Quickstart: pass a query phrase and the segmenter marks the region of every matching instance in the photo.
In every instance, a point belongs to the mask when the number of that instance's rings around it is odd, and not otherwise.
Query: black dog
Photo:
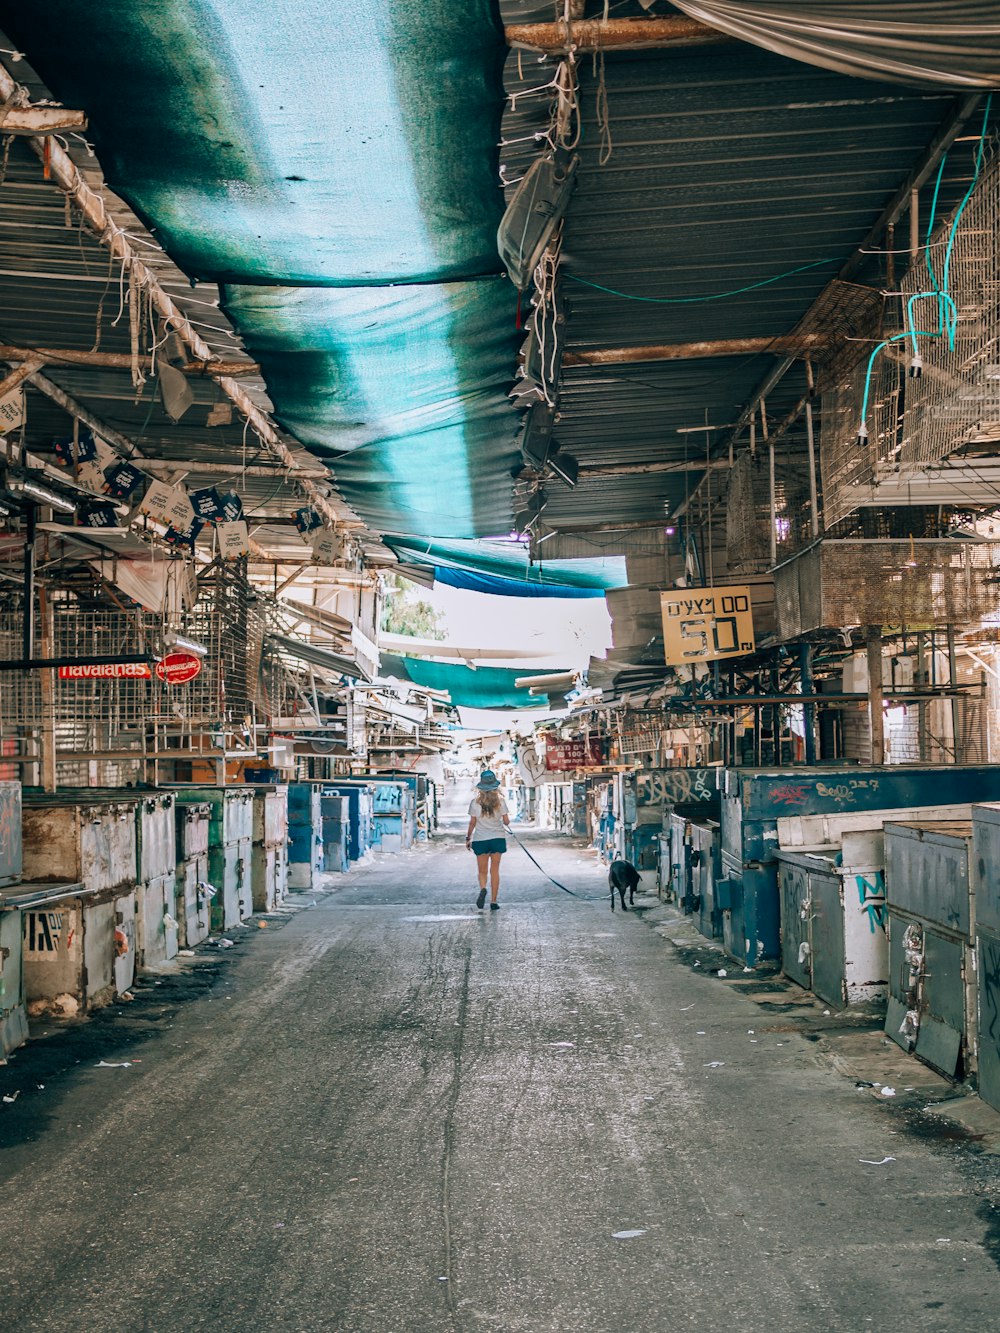
[[[632,864],[623,860],[616,860],[611,863],[609,870],[609,883],[611,894],[611,910],[615,911],[615,896],[616,890],[620,897],[622,910],[627,910],[625,899],[626,888],[629,892],[629,900],[634,906],[634,891],[641,881],[640,874]]]

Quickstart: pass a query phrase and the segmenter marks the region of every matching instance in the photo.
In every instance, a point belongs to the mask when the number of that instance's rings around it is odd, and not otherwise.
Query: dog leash
[[[583,901],[604,901],[606,895],[597,896],[580,894],[564,885],[549,874],[540,864],[516,835],[509,825],[507,829],[517,844],[525,853],[528,858],[552,884],[564,892],[573,897]]]

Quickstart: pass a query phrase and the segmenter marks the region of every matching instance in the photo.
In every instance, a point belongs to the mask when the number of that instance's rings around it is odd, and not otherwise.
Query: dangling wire
[[[560,62],[553,82],[557,93],[555,112],[555,139],[559,146],[571,150],[577,147],[582,136],[582,121],[580,112],[579,93],[575,56],[572,52]]]
[[[142,320],[143,289],[140,285],[137,272],[134,265],[129,265],[129,291],[128,295],[131,371],[131,380],[138,396],[141,392],[146,380],[140,365],[140,335]]]
[[[601,51],[595,53],[594,61],[597,75],[596,108],[596,116],[600,137],[599,162],[601,166],[607,165],[613,153],[613,145],[610,124],[606,80],[605,52]]]

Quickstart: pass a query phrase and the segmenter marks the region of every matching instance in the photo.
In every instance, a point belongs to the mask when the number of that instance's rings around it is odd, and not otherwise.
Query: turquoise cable
[[[987,98],[981,129],[973,177],[953,222],[944,260],[942,289],[947,294],[949,290],[950,263],[959,223],[978,181],[982,163],[986,131],[991,108],[992,92]]]
[[[942,178],[948,156],[947,149],[942,157],[935,182],[925,240],[925,259],[935,293],[940,290],[936,274],[934,269],[931,248],[931,240],[936,213],[936,209]]]
[[[839,259],[834,257],[811,262],[762,281],[729,291],[708,296],[677,298],[658,298],[628,294],[582,277],[568,273],[562,275],[567,279],[626,300],[666,305],[699,303],[724,299],[751,291],[780,281],[786,278],[829,263],[840,263]]]
[[[930,242],[947,154],[943,156],[937,173],[928,222],[926,238],[925,261],[935,290],[915,293],[908,299],[906,309],[906,323],[911,326],[902,334],[896,335],[877,345],[870,356],[866,373],[859,436],[867,438],[866,418],[870,394],[872,368],[877,355],[890,343],[904,339],[912,340],[914,358],[919,355],[917,337],[939,338],[946,334],[949,351],[954,350],[957,332],[958,314],[956,305],[950,294],[950,262],[961,218],[976,186],[981,171],[985,140],[992,100],[992,92],[986,100],[972,179],[951,225],[942,272],[942,283],[938,284],[931,254]],[[913,307],[916,301],[935,295],[938,305],[938,332],[913,330]]]
[[[861,421],[862,430],[858,434],[867,437],[866,420],[870,394],[872,370],[876,357],[887,345],[912,337],[922,337],[937,338],[941,336],[940,332],[913,330],[894,335],[877,344],[870,355],[866,372],[864,393],[862,402]]]

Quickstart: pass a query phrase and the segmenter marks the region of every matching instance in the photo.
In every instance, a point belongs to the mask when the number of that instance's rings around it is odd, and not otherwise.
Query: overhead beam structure
[[[196,361],[211,362],[217,359],[212,349],[161,286],[155,274],[140,257],[122,228],[115,223],[101,196],[86,183],[69,154],[54,136],[32,135],[25,140],[44,166],[47,176],[62,190],[93,233],[123,265],[147,293],[152,307],[168,328],[177,333]],[[215,378],[219,388],[251,425],[265,449],[294,473],[298,473],[299,461],[279,435],[267,415],[258,408],[244,388],[231,375],[221,374]],[[334,524],[341,523],[340,515],[324,494],[305,476],[297,481],[310,504]],[[16,82],[5,67],[0,63],[0,99],[10,106],[31,104],[28,90]]]
[[[868,258],[870,250],[913,204],[914,193],[926,182],[946,152],[981,102],[981,92],[956,97],[936,132],[911,169],[904,181],[893,194],[876,221],[842,267],[838,275],[839,280],[848,280]],[[728,453],[768,395],[795,363],[795,357],[786,356],[758,384],[740,414],[732,430],[719,442],[716,452],[722,455]],[[680,517],[696,499],[703,483],[704,478],[672,515],[672,520]],[[800,400],[790,417],[783,425],[783,434],[808,403],[808,395]],[[808,324],[810,315],[822,299],[822,294],[799,323]]]
[[[131,370],[134,361],[130,354],[87,350],[44,347],[28,347],[0,344],[0,359],[10,362],[25,361],[33,357],[41,363],[58,364],[105,369]],[[187,374],[213,377],[226,376],[252,376],[260,374],[260,366],[255,362],[245,359],[227,361],[215,359],[198,359],[173,367]]]
[[[84,111],[52,106],[30,105],[23,106],[13,105],[0,115],[0,132],[4,135],[45,135],[63,131],[86,129],[88,122]]]
[[[612,365],[680,361],[770,353],[804,357],[825,349],[830,345],[828,335],[821,333],[724,339],[670,344],[655,344],[627,347],[589,349],[564,352],[562,362],[563,367]]]
[[[589,19],[508,25],[505,30],[508,46],[554,55],[573,50],[578,53],[618,50],[651,49],[731,40],[728,36],[699,21],[679,15],[666,17]]]

